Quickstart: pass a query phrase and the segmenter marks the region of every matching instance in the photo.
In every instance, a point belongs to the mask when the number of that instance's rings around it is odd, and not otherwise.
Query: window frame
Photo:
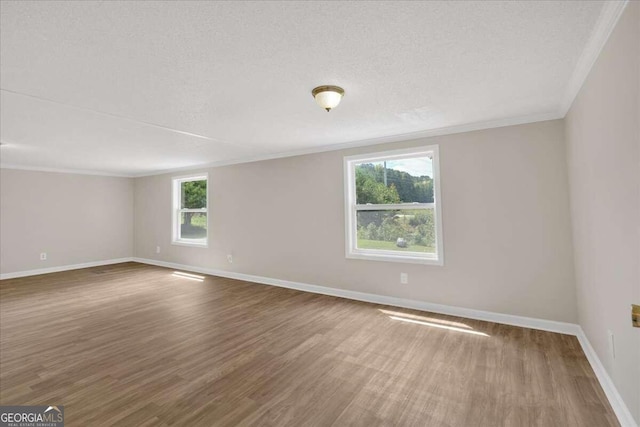
[[[442,218],[442,202],[440,184],[439,146],[436,144],[427,146],[354,155],[344,157],[345,254],[347,259],[355,259],[410,263],[444,266],[444,254]],[[357,205],[356,190],[355,182],[356,178],[355,168],[356,164],[423,157],[432,156],[434,203],[375,204]],[[378,249],[357,249],[357,212],[365,210],[406,210],[415,208],[422,209],[432,208],[434,213],[435,239],[435,254],[423,254],[416,252],[391,251]]]
[[[204,248],[208,248],[209,234],[209,194],[208,173],[200,173],[189,175],[172,177],[172,245],[195,247]],[[180,238],[180,214],[185,212],[206,213],[206,220],[207,234],[204,243],[194,242],[187,239]],[[183,182],[202,181],[206,181],[206,207],[201,209],[181,209],[181,186]]]

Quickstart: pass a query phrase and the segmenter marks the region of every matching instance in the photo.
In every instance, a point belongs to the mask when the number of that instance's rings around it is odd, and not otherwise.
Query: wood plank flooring
[[[0,405],[65,405],[66,426],[257,426],[617,426],[615,417],[575,337],[570,336],[360,302],[215,277],[178,277],[173,270],[131,263],[0,281]]]

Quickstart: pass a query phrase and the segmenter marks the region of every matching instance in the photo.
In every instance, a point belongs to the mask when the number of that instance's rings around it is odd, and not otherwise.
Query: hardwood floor
[[[181,277],[172,270],[131,263],[0,281],[0,405],[65,405],[66,426],[189,426],[238,425],[317,426],[614,426],[619,425],[575,337],[385,306],[214,277]]]

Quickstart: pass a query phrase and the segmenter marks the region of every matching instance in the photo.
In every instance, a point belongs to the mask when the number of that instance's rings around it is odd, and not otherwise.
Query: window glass
[[[206,246],[208,241],[208,226],[207,175],[202,176],[198,176],[179,178],[173,178],[173,244],[180,244],[198,246]]]
[[[345,157],[345,182],[346,246],[346,257],[351,258],[421,263],[443,265],[442,225],[439,196],[438,146],[431,146],[414,149],[399,150]]]
[[[433,175],[432,158],[423,157],[384,161],[367,162],[356,164],[355,170],[356,176],[356,195],[358,204],[433,203]]]

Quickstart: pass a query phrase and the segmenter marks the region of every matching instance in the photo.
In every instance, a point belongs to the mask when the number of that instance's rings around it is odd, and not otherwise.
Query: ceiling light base
[[[312,95],[318,104],[319,105],[328,112],[339,104],[341,100],[344,95],[344,91],[341,87],[330,85],[325,85],[316,87],[312,91]]]

